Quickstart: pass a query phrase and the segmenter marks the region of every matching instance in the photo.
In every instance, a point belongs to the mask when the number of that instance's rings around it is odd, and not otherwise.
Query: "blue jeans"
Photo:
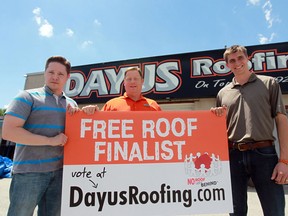
[[[8,212],[8,216],[32,216],[35,209],[38,204],[38,216],[60,216],[61,211],[61,207],[62,179],[63,169],[51,172],[35,173],[22,173],[13,175],[10,187],[10,204]]]
[[[251,176],[253,182],[262,207],[263,212],[265,216],[285,216],[285,199],[283,186],[277,184],[271,180],[272,173],[275,166],[278,162],[277,154],[274,146],[270,147],[260,148],[259,149],[244,151],[242,152],[238,150],[234,149],[230,149],[230,165],[232,186],[232,190],[234,213],[229,215],[240,216],[246,216],[248,208],[247,205],[247,193],[248,181]]]

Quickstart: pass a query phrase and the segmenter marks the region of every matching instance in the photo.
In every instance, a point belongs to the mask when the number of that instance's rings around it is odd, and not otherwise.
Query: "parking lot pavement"
[[[0,179],[0,216],[6,216],[8,207],[9,205],[9,188],[11,180],[10,178],[5,178],[7,179]],[[258,216],[263,215],[262,212],[258,198],[254,188],[253,187],[249,187],[248,194],[248,205],[249,209],[248,212],[248,216],[253,216],[257,215]],[[285,197],[288,202],[288,185],[284,185],[285,193]],[[210,214],[206,216],[226,216],[229,214]],[[287,201],[285,211],[285,215],[288,215],[288,203]],[[34,213],[34,216],[36,216],[36,213]]]

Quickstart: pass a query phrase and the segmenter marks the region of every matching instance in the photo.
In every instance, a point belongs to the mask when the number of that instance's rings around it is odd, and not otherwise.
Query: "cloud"
[[[272,41],[276,35],[277,34],[273,32],[270,36],[269,38],[265,36],[262,34],[258,34],[259,39],[259,43],[262,44],[266,44]]]
[[[44,37],[48,37],[48,38],[53,36],[53,26],[50,24],[49,24],[47,20],[44,20],[40,26],[38,32],[39,30],[39,35]]]
[[[263,34],[258,34],[258,39],[260,44],[264,44],[272,42],[277,33],[273,32],[273,24],[276,22],[281,22],[281,21],[276,15],[276,19],[273,13],[272,15],[272,8],[273,8],[272,4],[270,0],[265,0],[265,2],[262,6],[262,12],[263,10],[265,20],[267,24],[267,28],[272,32],[269,37]],[[259,5],[261,0],[247,0],[247,3],[250,4],[255,5]]]
[[[47,21],[49,20],[44,19],[41,15],[41,10],[38,6],[38,8],[33,9],[32,13],[34,14],[34,18],[38,26],[39,26],[38,31],[40,36],[47,37],[49,38],[53,36],[53,26]]]
[[[255,5],[259,5],[260,1],[261,0],[248,0],[247,2],[248,6],[250,4]]]
[[[70,37],[72,37],[74,35],[74,31],[72,29],[68,28],[66,30],[66,35]]]
[[[271,0],[267,0],[263,6],[262,5],[263,12],[264,10],[265,19],[268,23],[268,28],[271,28],[273,25],[274,18],[273,20],[272,15],[272,5],[270,1]]]
[[[259,42],[260,44],[264,44],[268,43],[268,41],[269,39],[263,35],[261,34],[257,35],[259,36]]]
[[[101,26],[102,25],[100,21],[96,19],[94,20],[94,24],[98,25],[96,26]]]
[[[262,7],[262,8],[264,15],[265,20],[268,24],[268,28],[270,28],[272,27],[274,22],[281,22],[281,20],[273,15],[272,12],[272,4],[270,0],[266,0]],[[257,6],[255,5],[260,5],[260,1],[262,0],[247,0],[247,5],[252,5]]]
[[[81,48],[85,49],[86,48],[92,45],[94,43],[92,41],[88,40],[86,41],[85,41],[81,44]]]
[[[36,8],[32,11],[35,16],[34,17],[35,20],[38,25],[42,24],[41,23],[41,16],[40,18],[41,9],[40,8]]]

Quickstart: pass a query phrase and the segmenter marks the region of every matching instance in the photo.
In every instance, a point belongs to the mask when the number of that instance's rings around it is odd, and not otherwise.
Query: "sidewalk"
[[[0,216],[6,216],[8,207],[9,205],[9,188],[11,180],[12,179],[0,179]],[[248,193],[248,197],[249,205],[248,203],[249,208],[248,212],[248,216],[258,216],[263,215],[262,212],[258,198],[254,188],[250,187],[249,188]],[[285,197],[288,202],[288,185],[284,185],[285,191]],[[288,216],[288,203],[286,203],[285,214],[286,215]],[[229,214],[217,214],[217,216],[222,216],[227,215]],[[34,216],[38,214],[34,213]],[[209,216],[213,216],[211,213]]]

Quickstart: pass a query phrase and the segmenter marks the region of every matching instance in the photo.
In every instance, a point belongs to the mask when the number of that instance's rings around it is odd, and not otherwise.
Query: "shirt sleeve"
[[[12,100],[7,109],[5,113],[5,115],[9,115],[17,117],[22,119],[26,121],[28,118],[31,112],[33,105],[33,99],[30,94],[26,91],[22,91]]]
[[[283,102],[281,89],[278,83],[273,79],[272,83],[271,81],[270,92],[270,96],[271,110],[271,114],[274,119],[276,117],[278,113],[282,113],[282,114],[286,115],[286,110]]]

